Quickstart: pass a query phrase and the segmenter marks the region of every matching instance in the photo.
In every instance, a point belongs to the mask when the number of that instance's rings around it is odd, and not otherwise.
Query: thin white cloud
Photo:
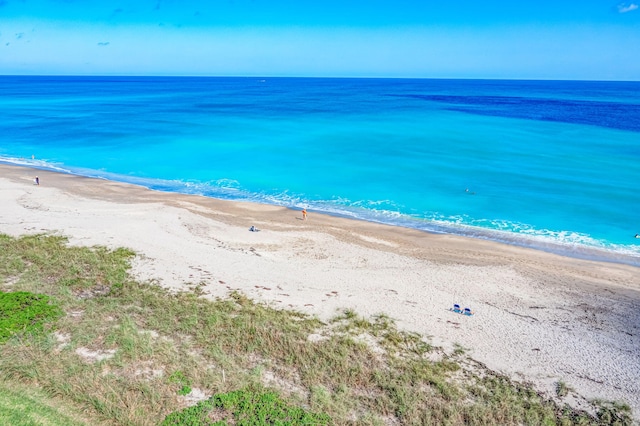
[[[629,5],[623,3],[623,4],[618,5],[618,12],[621,13],[627,13],[638,9],[640,7],[636,4],[632,3],[628,4]]]

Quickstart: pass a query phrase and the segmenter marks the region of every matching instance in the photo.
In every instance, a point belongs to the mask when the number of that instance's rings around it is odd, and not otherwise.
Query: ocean
[[[0,162],[138,184],[157,190],[271,204],[326,213],[432,232],[456,234],[549,251],[569,256],[640,265],[640,202],[640,82],[530,81],[395,79],[116,77],[0,76]]]

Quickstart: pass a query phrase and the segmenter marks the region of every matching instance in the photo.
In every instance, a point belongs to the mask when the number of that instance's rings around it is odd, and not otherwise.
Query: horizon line
[[[0,73],[0,77],[84,77],[107,78],[235,78],[258,79],[323,79],[382,80],[445,80],[490,81],[535,81],[558,82],[605,82],[636,83],[640,82],[640,80],[595,79],[597,80],[581,79],[539,78],[521,78],[473,77],[438,77],[382,76],[305,76],[289,76],[277,75],[273,76],[263,75],[217,75],[177,74],[71,74],[6,74]]]

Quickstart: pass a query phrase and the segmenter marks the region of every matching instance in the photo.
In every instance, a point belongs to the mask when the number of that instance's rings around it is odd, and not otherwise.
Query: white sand
[[[53,232],[68,236],[73,244],[128,247],[139,253],[133,272],[142,279],[157,279],[159,284],[174,289],[186,288],[187,283],[205,283],[204,290],[213,296],[225,296],[232,289],[276,307],[291,308],[327,319],[346,307],[366,316],[383,312],[396,319],[402,328],[430,336],[432,343],[450,350],[456,343],[467,349],[470,356],[495,370],[535,383],[539,389],[553,394],[554,383],[561,380],[585,397],[624,401],[640,413],[640,269],[628,266],[578,260],[490,242],[440,235],[309,213],[308,221],[302,221],[300,213],[279,207],[214,200],[201,197],[156,192],[135,186],[39,171],[41,186],[33,185],[34,170],[0,165],[0,232],[16,236],[30,233]],[[473,308],[475,316],[467,317],[448,311],[454,302]],[[252,224],[262,231],[248,232]]]

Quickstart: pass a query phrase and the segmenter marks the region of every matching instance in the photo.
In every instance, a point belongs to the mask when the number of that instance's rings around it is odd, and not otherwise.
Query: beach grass
[[[155,284],[136,282],[127,273],[133,252],[123,249],[71,247],[62,236],[38,235],[16,238],[0,235],[0,290],[4,295],[31,294],[55,314],[38,317],[38,332],[28,332],[24,326],[15,328],[0,345],[0,368],[4,379],[0,392],[0,410],[17,411],[14,395],[1,389],[31,389],[40,395],[25,412],[66,404],[71,411],[80,408],[87,424],[147,425],[168,424],[332,424],[340,425],[427,424],[514,425],[631,424],[630,408],[616,403],[594,403],[593,414],[571,408],[561,400],[571,390],[563,386],[554,400],[537,392],[529,385],[513,381],[482,366],[459,351],[449,354],[431,345],[423,336],[398,330],[393,320],[383,314],[367,319],[348,309],[326,323],[294,311],[272,309],[235,292],[225,299],[208,300],[198,283],[184,283],[188,291],[172,293]]]
[[[161,426],[174,426],[192,424],[210,424],[214,423],[227,424],[227,420],[232,424],[286,424],[294,426],[301,425],[314,425],[331,424],[331,418],[325,414],[310,413],[300,408],[287,405],[275,391],[263,391],[256,389],[244,389],[223,394],[219,394],[208,400],[200,402],[196,405],[168,415],[161,424]]]
[[[27,387],[14,382],[9,383],[0,379],[0,426],[30,426],[34,425],[47,426],[81,426],[87,424],[87,420],[80,414],[80,409],[72,408],[68,401],[60,401],[32,386]]]

